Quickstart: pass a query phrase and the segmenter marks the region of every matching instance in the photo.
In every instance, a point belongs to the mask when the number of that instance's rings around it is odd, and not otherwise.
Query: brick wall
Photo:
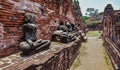
[[[75,20],[73,12],[74,9],[72,4],[72,0],[41,0],[0,0],[0,48],[1,46],[0,51],[1,49],[0,54],[1,56],[5,55],[9,55],[10,54],[16,50],[18,46],[21,41],[23,34],[22,30],[23,31],[21,26],[24,22],[24,13],[29,12],[36,16],[37,29],[37,38],[40,39],[50,39],[52,33],[56,28],[57,25],[58,27],[58,21],[61,19],[70,20],[68,21],[75,22]],[[45,11],[43,16],[41,13],[41,9],[43,3],[45,6]],[[12,51],[9,51],[10,50]]]
[[[109,4],[108,4],[105,9],[104,13],[103,26],[104,24],[103,35],[104,45],[107,47],[105,47],[107,52],[110,57],[111,60],[113,64],[113,68],[114,66],[115,70],[119,70],[120,68],[120,55],[119,57],[120,53],[120,50],[119,52],[120,46],[119,48],[120,44],[120,24],[119,26],[120,22],[120,10],[113,10],[113,7]]]
[[[52,42],[51,46],[50,46],[51,48],[47,50],[45,50],[30,56],[28,58],[26,57],[27,58],[22,58],[20,55],[20,53],[14,54],[7,57],[2,58],[1,57],[0,62],[2,62],[2,64],[0,64],[0,69],[3,70],[68,70],[70,68],[78,54],[79,54],[80,50],[81,41],[78,37],[76,40],[67,44],[65,44],[57,42]]]

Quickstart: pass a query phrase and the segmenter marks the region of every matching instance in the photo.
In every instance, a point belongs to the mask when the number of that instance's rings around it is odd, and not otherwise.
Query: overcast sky
[[[115,10],[116,9],[120,9],[120,0],[79,0],[82,13],[83,13],[84,16],[85,13],[87,8],[94,8],[99,10],[99,12],[105,11],[104,10],[105,6],[110,3],[110,5],[111,3]]]

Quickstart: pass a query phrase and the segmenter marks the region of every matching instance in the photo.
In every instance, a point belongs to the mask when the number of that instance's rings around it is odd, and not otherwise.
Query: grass
[[[70,69],[70,70],[74,70],[81,65],[80,56],[81,55],[78,55]]]
[[[85,44],[87,43],[82,43],[82,47],[80,49],[81,53],[80,51],[80,56],[83,56],[87,54],[85,51],[86,49]]]
[[[86,19],[87,20],[91,17],[83,16],[82,18],[84,23],[85,21],[86,23]]]
[[[95,31],[90,31],[87,33],[87,37],[100,37],[102,33],[103,32]]]
[[[92,23],[97,24],[99,24],[103,21],[101,20],[94,20],[96,21],[87,20],[86,23],[91,24]]]
[[[89,18],[89,19],[86,20],[86,23],[88,24],[95,23],[93,24],[98,24],[102,23],[102,20],[100,19],[97,20]]]
[[[105,61],[109,68],[109,70],[114,70],[112,64],[108,55],[105,49],[105,48],[104,46],[103,51]]]
[[[84,51],[86,50],[85,43],[82,43],[82,47],[80,48],[80,52],[76,59],[75,60],[73,64],[73,66],[71,66],[70,70],[74,70],[81,65],[81,59],[80,61],[81,58],[80,57],[85,55],[88,54]]]

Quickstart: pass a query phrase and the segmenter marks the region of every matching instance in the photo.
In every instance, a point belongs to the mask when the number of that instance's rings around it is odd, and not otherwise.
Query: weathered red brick
[[[52,0],[51,2],[48,0],[0,0],[0,7],[1,5],[0,12],[0,23],[4,24],[2,25],[3,29],[1,29],[0,30],[1,33],[1,30],[3,30],[3,34],[2,32],[3,37],[4,38],[0,39],[2,43],[0,43],[1,44],[6,44],[7,47],[9,47],[14,44],[17,45],[20,41],[20,40],[23,35],[22,25],[24,22],[24,16],[25,12],[29,12],[35,15],[36,17],[36,22],[38,31],[37,32],[37,38],[40,39],[40,38],[45,39],[50,39],[51,37],[52,32],[55,30],[58,25],[59,20],[64,19],[68,21],[69,20],[73,21],[74,22],[78,22],[75,19],[74,12],[74,8],[72,4],[72,0],[60,0],[56,2],[56,0]],[[43,17],[40,12],[41,10],[39,8],[41,4],[46,4],[46,9],[45,14]],[[68,16],[67,15],[69,15],[73,17],[69,18]],[[61,3],[60,4],[59,6],[57,2]],[[16,42],[12,43],[14,42],[11,42],[11,40]],[[63,14],[67,14],[65,15]]]

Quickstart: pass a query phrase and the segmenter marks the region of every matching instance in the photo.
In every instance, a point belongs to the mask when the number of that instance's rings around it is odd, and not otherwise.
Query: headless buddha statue
[[[23,29],[24,35],[22,39],[23,39],[23,42],[20,43],[20,48],[23,52],[23,54],[28,54],[32,51],[36,51],[44,48],[48,48],[49,47],[51,42],[49,40],[45,40],[39,39],[38,41],[36,36],[37,28],[35,20],[35,16],[31,15],[33,14],[28,13],[26,14],[25,15],[25,21],[22,27],[23,27]]]

